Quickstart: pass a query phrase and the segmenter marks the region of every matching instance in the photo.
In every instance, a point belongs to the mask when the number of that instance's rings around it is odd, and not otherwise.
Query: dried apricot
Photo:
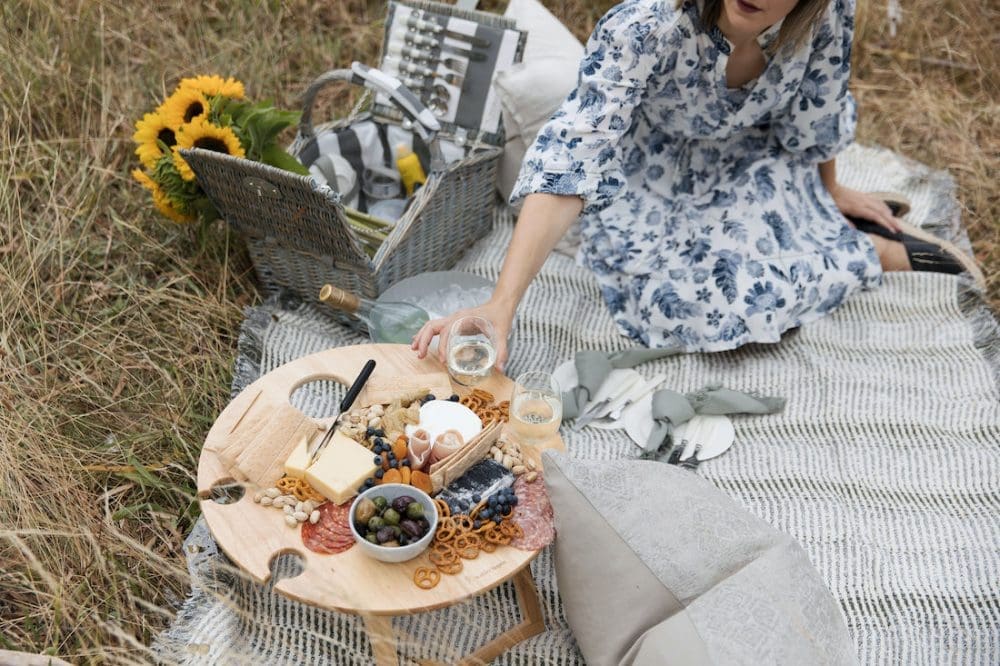
[[[405,435],[398,438],[392,445],[392,453],[398,461],[402,461],[407,458],[408,452],[407,437]]]
[[[399,469],[392,468],[387,470],[384,474],[382,479],[382,483],[401,483],[401,475]]]
[[[428,494],[433,493],[433,487],[431,479],[429,475],[419,470],[412,470],[409,484]]]

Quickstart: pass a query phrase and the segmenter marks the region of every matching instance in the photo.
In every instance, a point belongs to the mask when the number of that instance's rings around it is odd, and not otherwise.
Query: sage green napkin
[[[725,388],[719,385],[714,385],[686,395],[669,389],[660,389],[652,395],[652,416],[655,422],[653,430],[644,448],[645,454],[654,454],[662,447],[671,445],[675,428],[696,415],[769,414],[775,413],[782,410],[786,402],[784,398],[758,395],[751,393],[745,393]]]
[[[653,454],[662,447],[671,444],[674,429],[697,415],[771,414],[782,410],[786,402],[784,398],[744,393],[713,384],[693,393],[684,394],[668,389],[655,391],[652,398],[652,417],[655,422],[653,431],[644,448],[645,454]],[[618,352],[582,351],[577,353],[574,362],[578,377],[578,385],[563,393],[563,419],[577,418],[613,369],[630,368],[648,361],[680,353],[676,348],[660,349],[634,348]]]
[[[679,353],[678,349],[673,348],[663,349],[635,348],[612,353],[598,351],[581,351],[576,354],[574,361],[579,384],[563,394],[563,419],[573,419],[580,415],[586,405],[596,393],[612,369],[630,368],[648,361]]]

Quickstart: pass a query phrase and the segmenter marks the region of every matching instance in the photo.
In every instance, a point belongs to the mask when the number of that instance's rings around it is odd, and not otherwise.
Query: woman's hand
[[[417,351],[418,358],[424,358],[434,337],[439,336],[437,356],[442,363],[446,363],[447,344],[451,326],[457,319],[466,316],[479,316],[491,322],[494,326],[496,338],[496,368],[502,372],[508,358],[507,339],[511,330],[514,313],[514,308],[502,305],[491,300],[480,306],[458,311],[447,317],[428,321],[414,337],[410,348]]]
[[[828,190],[842,215],[870,220],[894,232],[902,231],[898,219],[894,217],[888,205],[883,201],[872,195],[845,187],[839,184]]]

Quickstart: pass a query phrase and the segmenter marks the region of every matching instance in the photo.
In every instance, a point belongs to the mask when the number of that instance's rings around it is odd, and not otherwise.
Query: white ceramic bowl
[[[423,552],[433,539],[438,522],[438,517],[436,507],[431,497],[422,491],[410,485],[392,483],[375,486],[358,495],[352,504],[350,514],[350,524],[352,533],[361,550],[367,555],[380,561],[392,563],[403,562],[414,558]],[[424,516],[429,522],[428,532],[417,541],[404,546],[387,547],[370,543],[355,527],[354,514],[359,502],[364,498],[370,499],[378,494],[384,496],[390,504],[398,497],[409,494],[424,507]]]

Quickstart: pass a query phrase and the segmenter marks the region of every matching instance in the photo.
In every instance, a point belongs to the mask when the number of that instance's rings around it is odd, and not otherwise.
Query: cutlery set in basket
[[[526,38],[508,18],[432,2],[391,0],[388,5],[383,59],[379,70],[355,62],[350,69],[325,72],[305,92],[300,128],[289,150],[314,176],[300,176],[258,163],[202,150],[184,151],[200,183],[221,214],[245,239],[264,290],[287,289],[305,300],[313,300],[319,284],[332,283],[358,295],[374,298],[397,281],[422,272],[447,269],[491,228],[496,175],[503,144],[500,102],[491,85],[495,73],[520,62]],[[361,85],[369,91],[366,108],[344,119],[313,126],[312,112],[319,91],[335,83]],[[409,197],[399,183],[398,159],[411,152],[417,156],[427,181]],[[372,206],[386,199],[398,203],[401,215],[395,221],[373,215]],[[353,173],[357,188],[342,187]]]

